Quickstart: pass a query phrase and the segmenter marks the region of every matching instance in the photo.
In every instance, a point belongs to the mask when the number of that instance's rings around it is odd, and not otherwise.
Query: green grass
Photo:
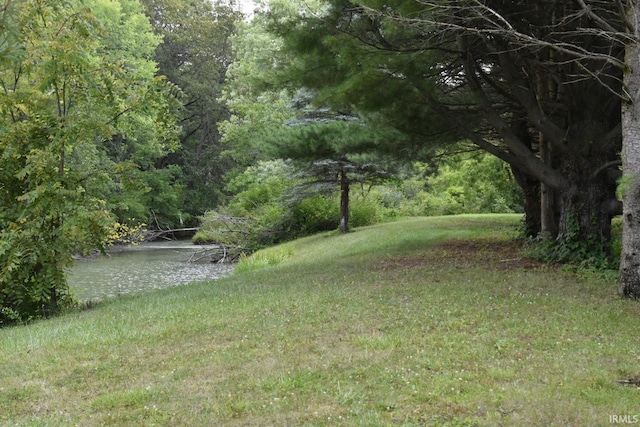
[[[27,325],[0,330],[0,426],[111,426],[136,425],[179,426],[435,426],[610,425],[611,415],[640,415],[640,390],[617,382],[640,373],[640,303],[617,298],[615,279],[605,275],[586,273],[579,275],[526,260],[512,240],[519,216],[489,215],[413,219],[359,229],[346,235],[327,232],[256,253],[257,261],[245,260],[243,271],[216,282],[179,287],[101,303],[95,308]]]

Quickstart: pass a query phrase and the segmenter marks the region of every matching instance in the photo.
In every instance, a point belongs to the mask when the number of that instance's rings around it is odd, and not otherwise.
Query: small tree
[[[399,138],[399,134],[394,132],[386,132],[382,129],[376,131],[352,116],[327,112],[321,114],[316,111],[311,118],[307,113],[306,119],[289,122],[289,126],[282,127],[268,138],[267,142],[274,156],[287,157],[300,162],[304,165],[300,176],[306,181],[291,188],[289,200],[293,203],[311,195],[333,193],[338,186],[340,193],[340,209],[339,228],[341,232],[349,232],[349,195],[351,185],[356,182],[373,183],[390,178],[391,174],[382,168],[383,156],[376,157],[375,153],[386,139]],[[367,155],[360,153],[373,153]]]
[[[344,159],[340,160],[323,159],[311,162],[300,174],[304,182],[290,187],[285,196],[288,203],[296,203],[306,198],[321,194],[325,195],[334,193],[339,187],[340,197],[339,222],[339,230],[344,233],[349,232],[350,216],[350,190],[353,183],[367,183],[372,184],[389,178],[391,174],[378,169],[373,163],[361,164]]]

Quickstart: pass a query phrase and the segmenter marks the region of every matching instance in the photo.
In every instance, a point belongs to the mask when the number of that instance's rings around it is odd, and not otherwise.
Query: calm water
[[[195,252],[202,250],[202,246],[193,246],[190,241],[169,241],[165,242],[151,242],[110,251],[110,256],[100,256],[94,259],[77,261],[68,278],[70,286],[75,296],[81,300],[99,300],[126,294],[181,285],[197,281],[206,281],[221,278],[231,273],[234,265],[203,262],[188,262]]]

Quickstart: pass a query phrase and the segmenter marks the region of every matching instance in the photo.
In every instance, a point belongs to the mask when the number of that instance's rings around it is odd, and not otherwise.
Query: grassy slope
[[[488,425],[609,425],[611,415],[638,414],[640,392],[617,381],[640,373],[638,331],[640,304],[615,297],[615,284],[594,276],[578,276],[523,260],[509,241],[519,217],[490,215],[416,219],[364,228],[347,235],[328,234],[315,236],[264,251],[244,265],[246,271],[214,283],[192,285],[110,301],[93,309],[25,326],[0,330],[0,425],[58,426],[75,425],[285,426]],[[252,271],[258,264],[281,263]]]

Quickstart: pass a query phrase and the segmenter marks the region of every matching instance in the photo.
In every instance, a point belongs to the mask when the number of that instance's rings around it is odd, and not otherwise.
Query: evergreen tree
[[[271,32],[283,38],[285,47],[297,60],[281,65],[288,79],[297,85],[318,90],[317,101],[329,103],[336,109],[347,107],[362,111],[375,111],[409,135],[424,135],[422,143],[426,145],[443,140],[431,137],[443,126],[457,135],[448,141],[464,138],[509,163],[526,193],[538,198],[536,203],[528,203],[528,216],[533,217],[541,202],[533,189],[539,181],[554,192],[558,202],[551,217],[558,221],[556,228],[560,244],[574,244],[586,247],[585,252],[607,252],[610,240],[611,217],[621,211],[615,195],[618,162],[622,139],[620,131],[620,104],[625,95],[621,85],[627,24],[615,2],[594,2],[588,6],[583,2],[561,1],[529,2],[426,2],[404,1],[391,5],[373,0],[354,3],[344,0],[331,0],[322,9],[311,11],[283,6],[287,2],[273,1],[268,13]]]
[[[399,133],[383,129],[377,131],[354,117],[314,111],[311,117],[307,116],[304,121],[298,119],[272,133],[267,139],[268,150],[275,157],[289,158],[304,162],[301,175],[307,179],[289,190],[291,203],[318,194],[334,193],[338,188],[340,195],[340,207],[339,228],[341,232],[349,232],[349,204],[350,188],[353,183],[375,183],[390,178],[391,174],[384,169],[381,155],[381,150],[375,151],[382,146],[386,151],[398,140],[403,140]]]

